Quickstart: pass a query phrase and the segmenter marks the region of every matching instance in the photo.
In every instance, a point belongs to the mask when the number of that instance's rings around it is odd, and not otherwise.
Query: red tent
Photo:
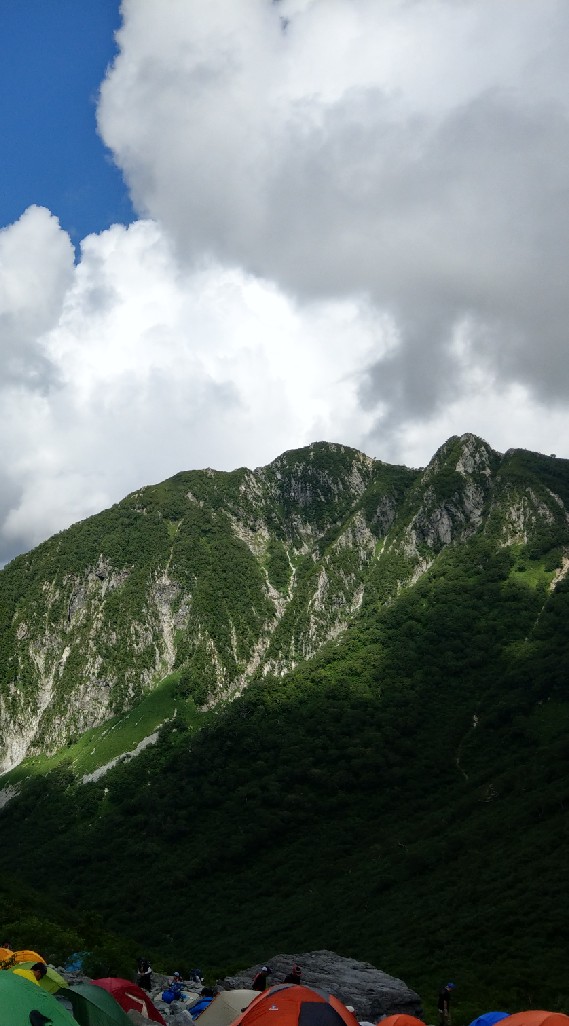
[[[378,1026],[425,1026],[424,1022],[413,1016],[405,1013],[398,1013],[383,1018],[378,1022]]]
[[[290,985],[282,984],[271,987],[259,995],[231,1025],[234,1026],[260,1026],[269,1019],[271,1026],[359,1026],[358,1021],[340,1000],[333,995],[301,985]]]
[[[519,1012],[502,1019],[499,1026],[569,1026],[569,1016],[563,1013],[540,1010],[530,1010]]]
[[[125,1012],[132,1010],[138,1011],[147,1018],[166,1026],[166,1022],[146,992],[135,984],[125,979],[110,977],[95,980],[91,981],[112,995]]]

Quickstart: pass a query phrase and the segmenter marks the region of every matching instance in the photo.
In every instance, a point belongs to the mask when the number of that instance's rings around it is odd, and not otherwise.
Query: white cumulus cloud
[[[5,557],[122,498],[127,492],[191,467],[208,466],[225,469],[268,462],[282,450],[320,438],[343,440],[371,422],[358,405],[358,370],[377,343],[377,326],[350,300],[320,302],[301,309],[271,284],[235,269],[211,265],[193,271],[179,265],[169,243],[154,221],[139,221],[127,228],[118,225],[84,240],[81,256],[62,293],[53,284],[50,314],[57,307],[56,315],[39,324],[36,344],[46,368],[41,389],[26,380],[0,385],[6,420],[6,444],[0,457],[0,478],[4,479],[1,537]],[[70,240],[57,226],[51,250],[66,253]],[[26,302],[14,299],[15,311],[34,306],[35,288],[31,282]],[[7,245],[20,230],[19,223],[4,231]],[[385,345],[389,345],[389,324],[384,324]],[[40,247],[42,223],[33,244]]]
[[[139,209],[157,219],[174,242],[180,259],[199,262],[204,253],[268,278],[299,297],[364,296],[379,312],[392,314],[400,328],[398,349],[371,360],[361,400],[378,412],[378,435],[397,431],[407,418],[434,415],[465,384],[452,351],[453,332],[467,315],[477,336],[472,361],[491,362],[501,388],[518,383],[538,402],[566,404],[569,392],[569,366],[565,353],[566,293],[564,278],[569,246],[569,215],[565,170],[569,160],[568,73],[563,42],[569,35],[569,8],[559,0],[496,4],[495,0],[388,0],[380,5],[374,0],[215,0],[189,9],[186,1],[125,0],[120,54],[103,87],[99,112],[100,129],[126,176]]]

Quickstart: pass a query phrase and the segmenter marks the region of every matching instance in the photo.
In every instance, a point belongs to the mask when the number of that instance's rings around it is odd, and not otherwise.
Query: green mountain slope
[[[285,672],[344,629],[359,605],[368,564],[401,499],[418,473],[382,464],[346,447],[317,443],[307,449],[286,454],[264,469],[226,473],[199,471],[181,474],[157,486],[140,490],[110,510],[74,526],[8,565],[0,574],[0,769],[10,769],[28,755],[55,751],[81,733],[127,711],[171,672],[179,673],[184,688],[199,705],[214,704],[239,692],[259,672]]]
[[[34,576],[27,592],[12,565],[2,579],[16,615],[11,637],[16,637],[39,594],[53,596],[73,574],[53,554],[75,545],[80,566],[101,566],[99,546],[111,560],[109,524],[115,524],[114,573],[130,573],[113,591],[128,597],[137,573],[145,598],[132,591],[133,606],[120,607],[129,638],[137,637],[137,615],[148,615],[151,559],[178,589],[169,608],[200,600],[176,638],[174,667],[159,686],[141,688],[145,699],[48,758],[26,762],[3,779],[22,789],[0,812],[3,842],[0,868],[34,882],[63,908],[82,906],[165,959],[225,967],[249,964],[277,952],[327,947],[371,961],[417,988],[427,1009],[444,977],[459,977],[461,1023],[489,1007],[567,1007],[566,957],[569,879],[565,855],[569,830],[568,728],[569,606],[569,463],[515,450],[501,457],[473,435],[447,441],[423,473],[385,467],[340,447],[314,446],[252,473],[182,475],[140,495],[54,540],[20,561]],[[235,695],[238,668],[259,643],[254,624],[274,624],[242,695],[198,712],[195,694]],[[83,777],[158,730],[155,742],[86,784]],[[168,541],[159,559],[148,546],[135,561],[139,522]],[[207,642],[201,649],[186,626],[197,621]],[[99,539],[81,555],[78,529]],[[223,666],[228,689],[220,688],[216,659],[229,652]],[[126,644],[123,681],[138,650]],[[83,613],[84,648],[96,642]],[[233,594],[233,572],[248,575]],[[100,602],[98,624],[110,613]]]

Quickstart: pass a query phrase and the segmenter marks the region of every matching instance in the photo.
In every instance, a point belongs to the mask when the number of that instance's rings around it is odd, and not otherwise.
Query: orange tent
[[[378,1023],[378,1026],[404,1026],[425,1026],[424,1022],[413,1016],[403,1013],[383,1017]]]
[[[18,964],[22,962],[30,962],[35,963],[39,961],[45,963],[45,959],[34,951],[25,949],[14,952],[14,961]]]
[[[501,1020],[499,1026],[569,1026],[569,1016],[563,1013],[546,1011],[547,1010],[529,1010],[513,1014]]]
[[[259,995],[232,1024],[233,1026],[261,1026],[269,1017],[271,1026],[359,1026],[357,1019],[338,998],[333,995],[301,985],[292,985],[282,984],[271,987]]]

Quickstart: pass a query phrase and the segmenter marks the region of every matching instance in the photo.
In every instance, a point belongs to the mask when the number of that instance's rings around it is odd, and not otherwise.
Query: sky
[[[568,256],[569,244],[569,6],[564,0],[207,0],[96,0],[0,0],[0,360],[4,442],[0,449],[0,563],[140,487],[189,469],[263,466],[282,452],[318,440],[341,442],[385,461],[423,467],[448,436],[474,431],[499,451],[518,446],[569,458]]]

